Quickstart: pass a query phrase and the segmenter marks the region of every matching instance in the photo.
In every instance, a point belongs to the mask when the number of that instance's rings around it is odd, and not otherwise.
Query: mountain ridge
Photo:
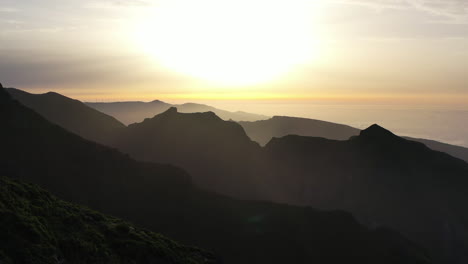
[[[456,195],[462,201],[466,200],[459,188],[466,185],[463,181],[465,163],[446,154],[434,152],[422,144],[399,138],[389,131],[375,125],[346,141],[296,136],[288,136],[272,141],[263,148],[251,141],[241,126],[234,122],[224,121],[210,113],[184,114],[172,109],[168,113],[148,119],[142,123],[131,125],[116,138],[115,147],[140,160],[175,164],[188,170],[197,185],[209,190],[244,199],[264,199],[283,203],[301,205],[331,210],[339,209],[351,211],[359,216],[360,220],[373,225],[383,223],[403,232],[408,236],[429,247],[433,253],[444,247],[440,244],[458,241],[452,234],[447,241],[436,232],[442,232],[439,223],[445,213],[456,215],[445,221],[456,230],[463,230],[464,222],[460,220],[459,207],[452,208],[456,203]],[[417,215],[412,219],[404,219],[402,210],[411,215],[421,208],[432,208],[436,213],[427,210],[420,214],[424,219]],[[425,193],[435,193],[443,198],[439,201],[433,200]],[[400,209],[388,202],[399,196]],[[415,225],[416,218],[421,221],[428,220],[426,224]],[[444,251],[447,256],[440,256],[445,260],[454,257]],[[446,209],[431,204],[447,204]],[[387,210],[376,210],[381,206],[391,208]],[[447,186],[436,190],[433,186]],[[422,198],[416,199],[411,195],[418,195]],[[409,200],[403,204],[403,196]],[[408,192],[407,189],[414,189],[414,193]],[[399,213],[387,214],[392,210]]]
[[[239,121],[244,120],[248,121],[255,120],[259,120],[268,118],[267,116],[250,113],[242,111],[237,111],[233,112],[220,109],[207,105],[195,103],[171,104],[158,100],[154,100],[150,102],[143,102],[139,101],[133,102],[121,102],[99,103],[86,102],[87,105],[99,111],[115,117],[127,125],[134,123],[142,122],[144,119],[153,117],[165,111],[170,107],[174,107],[178,108],[180,112],[189,113],[202,112],[206,112],[210,111],[216,113],[216,115],[225,120],[232,120]]]
[[[49,92],[42,94],[32,94],[13,88],[9,88],[5,90],[14,98],[22,102],[22,104],[34,109],[48,120],[72,132],[76,133],[84,138],[97,142],[109,143],[116,132],[126,127],[113,117],[102,113],[87,106],[81,102],[64,96],[54,92]]]
[[[176,107],[172,107],[164,112],[151,118],[147,118],[143,122],[130,125],[119,135],[115,139],[113,146],[139,160],[174,164],[187,170],[193,177],[194,182],[199,186],[212,191],[225,193],[235,197],[247,197],[254,198],[254,192],[252,188],[259,185],[252,182],[256,180],[247,168],[256,158],[256,153],[260,151],[260,146],[249,138],[241,126],[235,122],[222,120],[214,112],[192,113],[180,113]],[[243,182],[245,189],[236,188]]]
[[[468,183],[463,180],[463,175],[468,175],[468,164],[445,153],[434,151],[421,143],[407,140],[376,124],[373,125],[347,140],[334,140],[322,138],[289,135],[281,138],[274,138],[264,147],[243,144],[248,141],[242,130],[243,137],[233,137],[226,131],[218,129],[214,123],[218,122],[228,124],[230,122],[217,119],[207,123],[202,117],[212,115],[207,113],[195,114],[182,114],[175,111],[166,122],[141,123],[133,125],[134,130],[142,129],[139,134],[131,132],[123,137],[127,145],[116,145],[117,148],[139,159],[172,163],[185,168],[193,175],[195,183],[203,188],[243,199],[260,199],[295,205],[310,206],[326,210],[348,210],[359,215],[359,219],[368,223],[382,223],[398,230],[437,252],[446,241],[436,233],[444,230],[435,222],[443,220],[444,214],[440,212],[441,207],[430,205],[436,202],[429,197],[409,203],[398,199],[400,209],[392,208],[397,213],[393,216],[383,209],[375,209],[380,205],[387,205],[394,196],[411,197],[412,193],[406,189],[412,189],[423,197],[429,192],[436,192],[443,196],[449,194],[424,184],[419,187],[414,181],[426,181],[423,175],[429,175],[427,181],[437,186],[446,177],[446,184],[459,192],[462,185],[468,187]],[[421,207],[433,209],[438,212],[431,216],[434,220],[418,227],[414,226],[414,221],[423,219],[411,212]],[[458,230],[462,231],[467,223],[457,224],[465,215],[457,213],[455,218],[448,220],[449,225],[456,225]],[[456,257],[450,255],[447,251],[438,256],[443,263],[448,258],[465,258],[461,249]],[[231,156],[222,156],[235,146],[241,146],[239,154]],[[174,153],[168,155],[166,142],[173,142]],[[456,202],[453,197],[444,197],[442,203],[448,204]],[[197,146],[192,143],[179,143],[185,140],[205,143]],[[413,220],[405,220],[403,211],[408,211]],[[427,209],[423,213],[428,220],[431,211]],[[149,120],[154,121],[162,119],[159,115]],[[468,197],[462,195],[459,199],[468,201]],[[210,131],[205,133],[196,133],[201,129]],[[462,239],[468,241],[468,234],[464,234]],[[218,166],[217,171],[210,170],[214,165]],[[447,236],[449,240],[456,240],[455,236]],[[456,207],[451,213],[462,210]],[[197,165],[201,167],[201,171],[196,172]],[[212,140],[214,134],[219,140]],[[201,178],[207,175],[214,175],[208,178]],[[218,175],[222,175],[222,184]],[[186,161],[196,159],[193,163]],[[210,150],[219,147],[218,151]],[[389,184],[388,189],[383,186]]]
[[[265,146],[272,137],[282,137],[290,134],[303,135],[318,137],[323,137],[340,140],[345,140],[351,137],[359,134],[359,130],[348,126],[330,122],[305,118],[282,116],[273,116],[272,118],[265,120],[246,122],[238,122],[252,139]]]
[[[2,124],[0,136],[7,139],[0,149],[0,174],[9,175],[41,185],[58,196],[122,218],[187,244],[205,248],[222,257],[223,263],[231,264],[248,263],[304,263],[317,262],[327,264],[335,264],[351,261],[357,263],[385,263],[430,264],[426,252],[393,231],[389,233],[376,229],[368,229],[349,217],[349,213],[320,211],[310,208],[282,205],[266,202],[240,201],[223,196],[198,190],[191,183],[190,177],[182,170],[172,166],[137,162],[113,149],[83,139],[49,122],[38,114],[0,92],[0,120]]]
[[[292,134],[303,136],[321,137],[338,140],[346,140],[360,134],[361,130],[359,129],[348,126],[314,119],[283,116],[276,116],[266,120],[247,122],[238,122],[242,125],[249,137],[262,145],[266,145],[272,137],[280,137]],[[461,147],[432,140],[408,137],[402,136],[406,139],[422,143],[434,150],[444,152],[463,160],[468,162],[468,148]],[[328,127],[328,130],[323,130],[323,127]]]
[[[468,257],[465,253],[468,243],[467,223],[464,219],[468,216],[463,205],[468,199],[464,190],[468,185],[468,163],[442,152],[432,150],[423,144],[398,137],[389,131],[378,126],[373,126],[347,141],[342,141],[293,135],[273,139],[265,146],[267,165],[263,174],[269,175],[271,185],[279,188],[272,192],[271,200],[291,204],[307,205],[322,209],[339,209],[352,212],[360,221],[371,225],[380,224],[394,228],[402,233],[427,247],[438,256],[435,258],[444,263],[462,263]],[[445,231],[448,225],[453,231],[449,233]]]
[[[275,116],[269,119],[257,121],[239,121],[251,139],[261,144],[262,146],[267,144],[272,137],[278,137],[285,136],[289,134],[295,134],[303,136],[312,136],[328,138],[332,139],[345,140],[360,133],[360,130],[349,126],[330,122],[307,118],[303,118],[283,116]],[[468,148],[448,144],[432,140],[404,137],[410,140],[421,142],[430,147],[431,149],[448,153],[453,156],[464,160],[468,162]],[[164,104],[164,107],[156,111],[156,113],[161,113],[172,106],[159,100],[154,100],[153,103],[157,105]],[[91,138],[78,129],[68,128],[71,132],[76,133],[85,138]],[[121,104],[138,105],[146,103],[138,101],[128,102],[117,102],[114,104]],[[321,131],[322,127],[327,125],[336,126],[333,130]],[[153,112],[146,115],[142,115],[141,121],[154,116]],[[263,123],[272,122],[272,120],[279,124],[273,125],[264,126]],[[102,136],[100,140],[109,146],[111,140],[102,139]],[[63,127],[68,126],[63,122],[54,122]],[[295,120],[296,124],[291,125],[289,121],[285,123],[285,120]],[[299,124],[301,123],[311,123],[310,127]],[[107,105],[107,103],[85,103],[88,104],[100,104]],[[263,127],[261,130],[256,129],[255,126]],[[242,111],[236,111],[235,113],[247,113]],[[36,110],[41,110],[37,107],[32,107]],[[265,119],[269,117],[264,116],[260,119]],[[132,121],[126,123],[134,123],[134,118]],[[206,106],[211,109],[214,107]],[[225,118],[226,121],[231,118]]]

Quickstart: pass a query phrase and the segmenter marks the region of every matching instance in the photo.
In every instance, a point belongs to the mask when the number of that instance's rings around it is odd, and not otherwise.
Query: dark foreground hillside
[[[385,229],[369,229],[361,225],[348,213],[319,211],[311,208],[280,205],[272,203],[240,201],[200,191],[191,184],[189,176],[181,170],[171,166],[136,162],[115,150],[84,140],[47,121],[36,113],[11,99],[4,90],[0,88],[0,137],[3,141],[0,150],[0,173],[36,183],[67,200],[79,202],[92,208],[123,218],[187,244],[193,245],[212,251],[226,263],[240,264],[249,263],[320,263],[324,264],[359,263],[363,264],[430,263],[424,251],[395,232]]]
[[[4,177],[0,177],[0,263],[32,263],[36,264],[57,263],[158,263],[188,264],[218,263],[211,254],[195,248],[183,246],[156,233],[135,227],[122,220],[104,215],[84,207],[75,205],[58,199],[46,191],[35,185],[27,184]]]

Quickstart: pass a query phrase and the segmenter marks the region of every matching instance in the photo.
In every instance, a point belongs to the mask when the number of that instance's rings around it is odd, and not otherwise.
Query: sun
[[[250,85],[270,81],[280,77],[295,67],[305,63],[313,58],[317,51],[317,40],[314,36],[313,17],[314,9],[309,1],[303,0],[161,0],[138,25],[137,38],[138,44],[160,64],[174,71],[208,81],[229,86]]]

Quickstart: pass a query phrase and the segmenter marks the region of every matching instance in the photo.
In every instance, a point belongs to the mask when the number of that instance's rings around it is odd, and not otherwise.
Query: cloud
[[[113,2],[115,5],[128,6],[150,6],[154,4],[155,2],[156,1],[146,0],[121,0],[117,1],[113,1]]]
[[[11,13],[18,12],[19,10],[15,8],[7,7],[0,7],[0,13]]]
[[[451,23],[459,23],[464,24],[468,23],[468,0],[335,0],[334,3],[352,5],[360,5],[378,10],[391,9],[415,9],[425,13],[435,18],[430,22]]]
[[[85,8],[96,9],[116,9],[124,7],[144,7],[153,6],[155,3],[155,1],[149,0],[116,0],[112,1],[110,0],[108,1],[93,1],[88,3],[84,5]]]
[[[378,10],[387,9],[403,9],[408,8],[408,6],[407,1],[403,0],[336,0],[332,2],[339,4],[354,5],[356,5],[363,6]]]
[[[0,20],[0,21],[10,25],[19,25],[24,24],[24,21],[5,19],[7,20]]]
[[[100,87],[100,89],[112,89],[140,85],[141,83],[169,87],[177,87],[193,80],[188,77],[168,72],[155,67],[147,56],[121,53],[117,55],[112,52],[98,51],[63,51],[57,50],[53,52],[48,50],[14,49],[4,49],[0,48],[0,79],[3,83],[7,83],[17,87],[46,88],[81,87]]]
[[[418,9],[426,12],[433,15],[442,18],[446,18],[440,22],[467,23],[468,23],[468,1],[464,0],[412,0],[408,1],[412,6]]]

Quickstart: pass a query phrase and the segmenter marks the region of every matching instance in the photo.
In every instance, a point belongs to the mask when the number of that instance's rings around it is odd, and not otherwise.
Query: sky
[[[169,101],[226,100],[235,101],[258,100],[312,100],[330,103],[371,104],[440,105],[459,107],[468,105],[468,0],[462,0],[249,0],[201,0],[197,1],[181,0],[0,0],[0,80],[6,87],[14,87],[32,92],[56,91],[71,97],[87,101],[142,100],[160,99]]]

